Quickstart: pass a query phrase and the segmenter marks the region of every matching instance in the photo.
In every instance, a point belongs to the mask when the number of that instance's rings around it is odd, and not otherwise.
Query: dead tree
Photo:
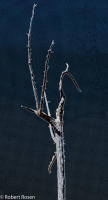
[[[49,128],[52,139],[56,146],[56,151],[49,165],[48,170],[50,174],[54,162],[57,160],[57,175],[58,195],[58,200],[66,200],[66,185],[65,166],[65,159],[64,142],[63,123],[64,108],[65,100],[65,96],[62,85],[63,78],[66,74],[72,80],[76,88],[80,93],[81,91],[75,79],[69,71],[68,70],[69,66],[66,62],[66,69],[61,74],[59,83],[60,101],[56,110],[56,118],[53,118],[50,113],[49,107],[46,94],[47,72],[48,72],[49,61],[52,51],[52,49],[54,45],[54,41],[52,41],[48,51],[48,53],[46,57],[44,75],[40,101],[40,103],[38,98],[36,84],[34,79],[34,75],[32,67],[31,56],[31,38],[32,24],[34,16],[34,13],[36,5],[36,4],[33,5],[32,14],[30,21],[29,29],[28,34],[28,46],[27,44],[28,52],[28,63],[31,79],[34,96],[36,105],[36,108],[34,109],[29,108],[25,106],[20,106],[24,109],[33,113],[38,117],[42,119],[48,123],[49,124]],[[43,112],[44,100],[46,105],[47,110],[47,114]]]

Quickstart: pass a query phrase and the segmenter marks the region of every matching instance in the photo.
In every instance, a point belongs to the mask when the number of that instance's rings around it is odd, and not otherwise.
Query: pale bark
[[[33,7],[32,14],[30,21],[29,29],[28,34],[28,63],[31,79],[34,96],[36,105],[36,109],[29,108],[25,106],[20,106],[24,109],[33,113],[37,116],[46,121],[49,125],[49,129],[51,137],[53,141],[56,146],[56,151],[49,165],[48,170],[50,174],[51,172],[51,170],[54,163],[57,158],[57,176],[58,196],[58,200],[66,200],[66,184],[65,165],[65,157],[64,142],[63,123],[64,108],[65,100],[65,96],[63,90],[62,83],[64,75],[66,75],[70,78],[71,78],[76,88],[80,93],[81,91],[75,79],[69,71],[68,70],[69,66],[66,62],[66,70],[61,73],[59,84],[60,100],[59,104],[56,110],[56,118],[54,118],[51,116],[49,107],[46,94],[46,90],[47,76],[49,61],[52,52],[52,48],[54,44],[54,41],[52,40],[51,44],[48,50],[48,53],[46,57],[45,68],[42,87],[40,103],[39,102],[37,92],[36,84],[34,79],[34,75],[32,67],[31,56],[31,36],[32,26],[34,15],[34,13],[36,5],[34,3]],[[44,100],[46,105],[47,110],[47,114],[43,112]]]

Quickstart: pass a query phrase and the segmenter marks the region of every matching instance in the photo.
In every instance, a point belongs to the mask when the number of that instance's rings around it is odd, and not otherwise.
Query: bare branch
[[[81,93],[81,90],[78,84],[72,74],[68,71],[69,67],[68,63],[66,63],[66,67],[65,71],[62,72],[60,78],[59,87],[60,95],[61,99],[57,109],[56,110],[56,116],[59,117],[60,122],[63,123],[63,114],[64,110],[65,96],[63,89],[62,83],[63,79],[64,76],[67,75],[70,77],[73,82],[75,86],[79,93],[80,91]]]
[[[54,143],[56,143],[56,141],[53,131],[51,124],[49,124],[49,129],[51,136],[52,140],[53,138]],[[46,93],[45,91],[45,94],[44,94],[46,106],[48,115],[51,116],[48,103]]]
[[[51,171],[53,165],[57,158],[57,154],[55,153],[53,156],[51,161],[48,167],[48,171],[50,175]]]
[[[26,106],[21,105],[21,108],[30,112],[34,113],[35,114],[42,119],[48,123],[51,123],[53,127],[54,125],[55,127],[55,121],[52,117],[47,115],[43,112],[40,114],[40,112]]]
[[[21,108],[30,112],[34,113],[38,112],[33,109],[22,105],[21,105]]]
[[[43,105],[45,90],[46,88],[47,78],[48,66],[50,57],[52,52],[52,48],[54,44],[54,40],[53,39],[49,48],[48,53],[46,57],[45,68],[43,80],[42,90],[41,94],[40,107],[40,111],[41,113],[43,109]]]
[[[62,86],[62,82],[64,75],[68,75],[69,77],[69,79],[70,77],[73,82],[75,86],[79,93],[80,91],[81,93],[81,90],[78,84],[73,76],[68,70],[69,66],[67,62],[66,65],[66,70],[62,72],[61,77],[60,75],[59,89],[61,93],[61,89],[63,92]]]
[[[32,63],[31,60],[32,62],[31,55],[31,36],[32,26],[34,15],[36,5],[37,6],[35,3],[33,6],[31,19],[30,20],[29,31],[27,35],[28,35],[28,46],[27,44],[28,52],[28,64],[31,78],[32,86],[35,100],[36,106],[37,111],[39,107],[39,102],[38,98],[36,85],[35,80],[35,78],[32,67]]]

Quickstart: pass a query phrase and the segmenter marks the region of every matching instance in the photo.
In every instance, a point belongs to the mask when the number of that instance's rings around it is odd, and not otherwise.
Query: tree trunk
[[[63,131],[60,136],[57,133],[56,136],[56,145],[57,161],[57,174],[58,190],[58,200],[66,200],[66,185],[65,170],[65,157],[64,146],[64,142]]]

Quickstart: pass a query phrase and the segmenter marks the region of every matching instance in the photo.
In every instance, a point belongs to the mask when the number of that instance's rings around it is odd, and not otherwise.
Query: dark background
[[[54,54],[52,54],[50,61],[50,68],[48,74],[47,94],[50,101],[51,116],[55,116],[55,110],[59,101],[58,85],[60,73],[65,69],[65,63],[68,62],[70,66],[70,71],[74,75],[82,90],[81,95],[77,92],[72,83],[68,78],[64,78],[64,90],[67,98],[66,99],[64,121],[65,148],[66,162],[67,200],[107,200],[108,198],[108,103],[108,11],[108,0],[66,0],[53,1],[47,0],[40,0],[36,9],[33,23],[32,36],[32,54],[33,66],[38,89],[39,98],[42,83],[44,66],[47,51],[52,39],[55,40]],[[56,163],[53,169],[51,175],[49,175],[47,169],[55,148],[49,134],[48,125],[44,122],[33,115],[19,108],[21,104],[34,108],[35,104],[32,89],[27,62],[27,35],[32,8],[34,0],[14,0],[8,1],[4,0],[0,0],[0,194],[24,195],[36,195],[36,199],[42,200],[44,199],[53,200],[57,199]]]

